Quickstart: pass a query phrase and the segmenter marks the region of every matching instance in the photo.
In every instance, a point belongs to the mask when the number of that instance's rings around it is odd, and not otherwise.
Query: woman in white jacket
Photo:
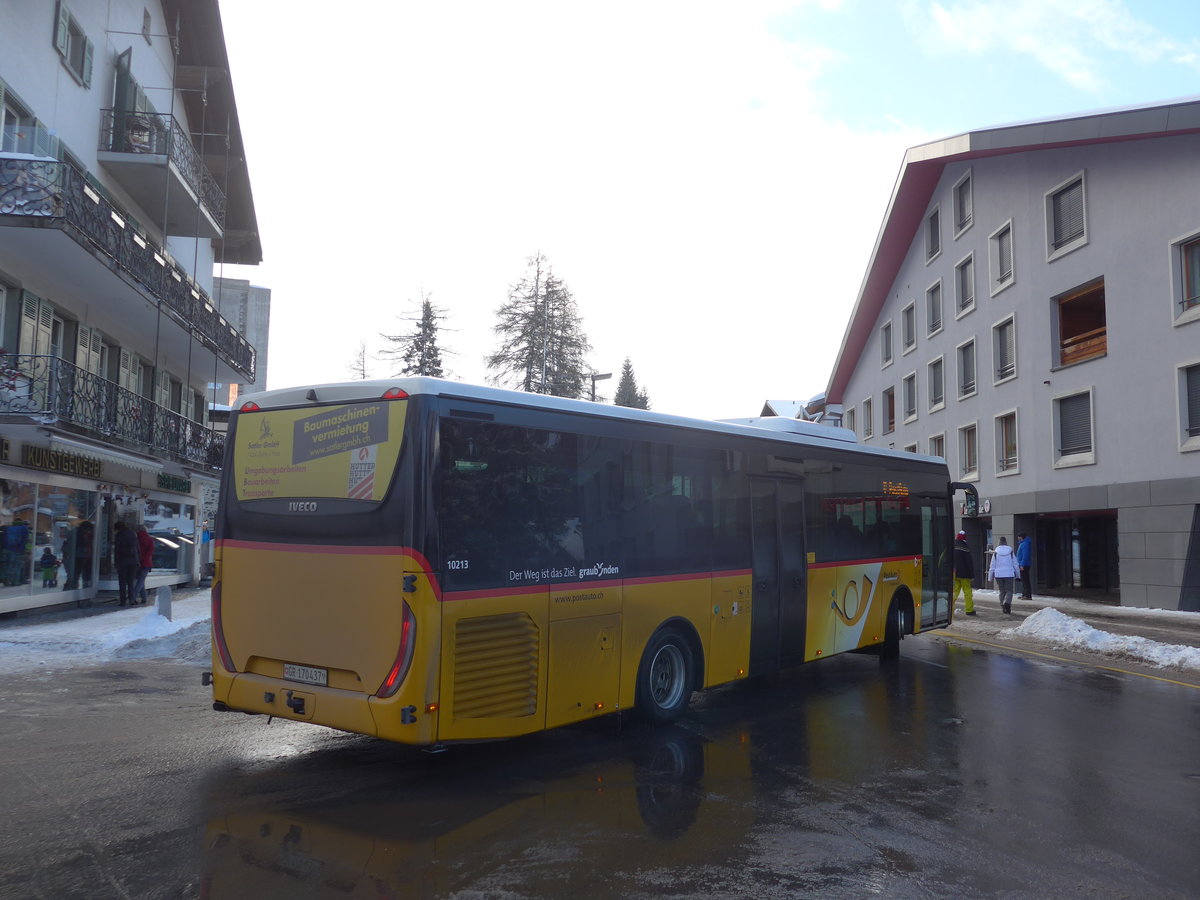
[[[988,574],[989,579],[995,579],[998,587],[1001,606],[1004,614],[1011,614],[1011,604],[1013,593],[1014,578],[1018,577],[1019,571],[1012,548],[1008,544],[1006,538],[1002,536],[998,540],[998,545],[993,555]]]

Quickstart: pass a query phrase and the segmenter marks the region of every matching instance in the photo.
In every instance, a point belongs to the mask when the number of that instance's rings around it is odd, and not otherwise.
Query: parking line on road
[[[937,635],[949,640],[957,640],[989,647],[1041,657],[1056,661],[1085,666],[1158,681],[1200,690],[1200,684],[1178,681],[1161,677],[1114,667],[1090,663],[1085,661],[1052,655],[1009,645],[1003,645],[981,640],[964,637],[960,635]]]

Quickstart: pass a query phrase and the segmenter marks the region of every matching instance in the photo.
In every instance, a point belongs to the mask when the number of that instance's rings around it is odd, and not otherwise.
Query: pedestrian
[[[975,574],[973,559],[964,531],[959,531],[954,544],[953,563],[954,586],[952,602],[956,602],[961,590],[964,595],[964,604],[965,614],[969,616],[975,616],[973,597],[973,581]]]
[[[43,583],[43,588],[47,588],[57,586],[57,572],[59,564],[59,560],[54,554],[51,546],[46,546],[43,551],[42,555],[39,559],[39,567],[41,571]]]
[[[1032,542],[1028,533],[1023,532],[1018,534],[1018,545],[1016,551],[1016,560],[1020,570],[1020,574],[1023,600],[1032,600],[1031,574]]]
[[[1013,583],[1018,574],[1018,567],[1012,549],[1008,544],[1006,537],[1000,536],[989,569],[989,578],[994,578],[997,584],[1002,612],[1006,614],[1011,614],[1011,605],[1013,593]]]
[[[114,561],[118,577],[120,606],[133,605],[136,600],[133,592],[140,565],[138,542],[134,534],[125,522],[119,521],[114,526]]]
[[[139,568],[134,592],[141,604],[147,603],[146,580],[153,566],[153,554],[155,547],[154,539],[149,535],[144,524],[140,524],[135,531],[139,554]]]

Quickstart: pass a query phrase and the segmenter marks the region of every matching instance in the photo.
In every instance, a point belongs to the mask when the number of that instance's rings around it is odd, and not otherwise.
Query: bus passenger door
[[[952,556],[953,551],[950,541],[951,523],[944,498],[921,496],[923,576],[921,609],[919,619],[921,629],[950,623],[950,603]]]
[[[750,663],[751,674],[774,671],[782,664],[803,659],[806,616],[806,573],[804,535],[803,481],[788,479],[752,479],[752,498],[753,586]]]

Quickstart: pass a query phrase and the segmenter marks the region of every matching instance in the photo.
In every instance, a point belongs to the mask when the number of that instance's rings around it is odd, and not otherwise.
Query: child
[[[60,562],[53,552],[50,546],[46,546],[39,560],[42,576],[44,588],[53,587],[57,587],[57,581],[58,569]]]

